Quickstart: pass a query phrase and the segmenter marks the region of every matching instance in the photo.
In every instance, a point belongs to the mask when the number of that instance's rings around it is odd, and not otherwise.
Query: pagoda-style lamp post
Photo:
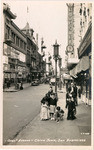
[[[44,49],[48,48],[44,45],[44,41],[42,37],[41,42],[41,51],[43,58],[45,55]]]
[[[57,39],[55,43],[53,46],[54,50],[54,54],[55,64],[55,92],[57,95],[57,61],[59,57],[59,46],[61,45],[57,44]]]
[[[45,53],[44,49],[48,48],[44,45],[44,41],[42,37],[41,42],[41,50],[42,62],[44,62],[43,59],[44,55],[45,57]],[[44,71],[45,73],[43,66],[44,68],[43,64],[44,66],[44,63],[42,63],[42,73],[44,77]]]
[[[60,72],[59,83],[59,88],[61,91],[62,86],[61,85],[61,68],[62,62],[62,58],[60,56],[59,61],[59,68]]]

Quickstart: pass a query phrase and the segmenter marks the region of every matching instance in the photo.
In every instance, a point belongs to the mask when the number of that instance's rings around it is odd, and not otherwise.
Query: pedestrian
[[[49,118],[49,107],[48,102],[46,98],[46,95],[41,101],[41,113],[40,114],[41,120],[48,120]]]
[[[58,106],[56,107],[55,116],[55,120],[58,122],[63,119],[64,113],[64,111],[60,108],[62,107]]]
[[[68,82],[67,88],[67,92],[70,92],[72,89],[72,85],[73,83]]]
[[[48,92],[45,97],[47,102],[48,102],[48,106],[50,107],[50,93]]]
[[[72,94],[76,107],[78,105],[77,98],[77,88],[76,83],[74,83],[73,88]]]
[[[9,90],[10,86],[10,80],[8,80],[7,83],[7,87]]]
[[[50,96],[50,114],[51,120],[54,120],[55,119],[54,116],[57,103],[57,100],[55,96],[55,93],[52,93]]]
[[[78,97],[80,101],[81,98],[81,87],[79,85],[78,90]]]
[[[64,110],[62,109],[60,109],[60,120],[63,120],[64,112]]]
[[[53,94],[53,89],[51,85],[50,88],[48,92],[50,95]]]
[[[70,97],[68,102],[68,106],[67,104],[68,109],[67,120],[72,120],[76,119],[75,114],[76,110],[75,103],[72,97]]]
[[[50,79],[49,84],[51,88],[52,86],[51,80]]]
[[[65,108],[67,108],[70,97],[71,96],[72,96],[70,92],[68,91],[67,90],[66,97],[66,104]]]
[[[23,82],[21,80],[20,86],[20,90],[23,90]]]

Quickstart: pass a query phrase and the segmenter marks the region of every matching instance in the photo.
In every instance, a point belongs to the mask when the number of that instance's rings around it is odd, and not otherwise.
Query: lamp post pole
[[[60,56],[59,61],[59,68],[60,72],[59,83],[59,88],[61,91],[61,67],[62,63],[61,65],[62,61],[62,58]]]
[[[55,92],[57,95],[57,61],[59,57],[59,46],[61,45],[57,44],[57,40],[53,46],[54,48],[54,53],[55,65]]]
[[[57,58],[55,58],[55,93],[57,93]]]

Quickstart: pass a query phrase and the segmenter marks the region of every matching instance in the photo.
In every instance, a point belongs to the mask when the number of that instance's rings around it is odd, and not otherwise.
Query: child
[[[60,111],[60,120],[63,120],[64,112],[61,108]]]
[[[58,122],[63,119],[64,113],[64,111],[58,106],[57,106],[55,114],[55,120]]]
[[[48,112],[49,108],[48,103],[47,101],[42,101],[41,104],[41,120],[48,120],[49,118],[49,110]]]

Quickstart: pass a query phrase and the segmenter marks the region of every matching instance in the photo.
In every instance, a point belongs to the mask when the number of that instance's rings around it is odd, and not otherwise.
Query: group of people
[[[47,120],[51,119],[52,120],[56,120],[58,123],[60,119],[64,119],[63,118],[64,111],[58,106],[57,105],[58,98],[57,97],[56,93],[54,93],[52,88],[51,86],[49,92],[45,95],[41,101],[41,120]]]
[[[75,116],[76,112],[76,106],[78,105],[77,98],[77,88],[75,83],[73,84],[72,82],[71,85],[68,89],[66,95],[66,108],[68,108],[67,120],[73,120],[77,118]]]
[[[45,95],[41,101],[41,120],[49,120],[47,119],[56,120],[58,123],[60,119],[61,120],[62,120],[64,115],[64,110],[62,110],[60,106],[57,106],[57,103],[58,99],[56,93],[54,93],[52,88],[51,86],[49,92]],[[76,119],[76,106],[78,105],[77,98],[77,88],[75,83],[71,83],[71,86],[67,89],[66,98],[66,104],[65,108],[67,108],[68,109],[67,114],[67,120],[72,120]]]

